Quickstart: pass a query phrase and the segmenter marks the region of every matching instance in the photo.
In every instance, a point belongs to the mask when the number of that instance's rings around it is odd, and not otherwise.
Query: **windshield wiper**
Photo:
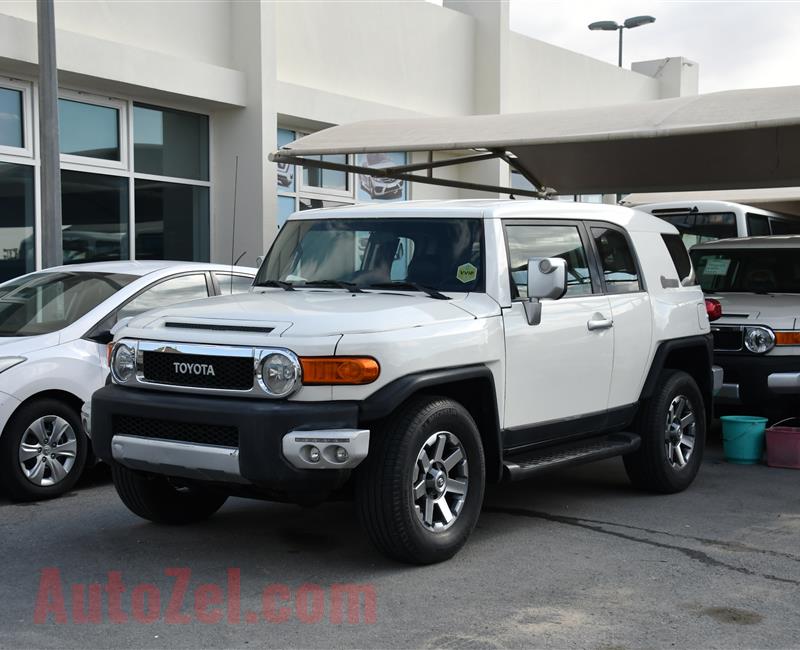
[[[283,289],[286,291],[294,291],[295,289],[292,283],[284,281],[276,280],[268,280],[257,284],[254,286],[261,287],[278,287]]]
[[[367,288],[384,289],[410,289],[425,293],[432,298],[439,300],[450,300],[450,297],[432,288],[415,282],[403,281],[396,281],[394,282],[371,284],[367,286]]]
[[[307,281],[301,286],[310,287],[312,286],[317,287],[335,287],[344,289],[354,293],[364,293],[362,289],[354,283],[336,280],[317,280],[315,281]]]

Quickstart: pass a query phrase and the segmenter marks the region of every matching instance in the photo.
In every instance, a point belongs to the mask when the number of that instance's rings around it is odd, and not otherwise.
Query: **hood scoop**
[[[224,324],[198,323],[168,321],[163,324],[165,328],[185,329],[224,332],[239,332],[269,334],[275,329],[271,327],[264,327],[240,325]]]

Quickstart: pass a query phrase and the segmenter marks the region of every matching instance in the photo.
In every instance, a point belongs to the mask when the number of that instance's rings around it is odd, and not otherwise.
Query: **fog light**
[[[340,463],[344,463],[348,459],[349,455],[346,449],[340,446],[337,446],[334,451],[334,456],[336,461]]]
[[[317,447],[313,446],[308,449],[308,457],[310,462],[315,463],[319,462],[321,456],[320,451]]]

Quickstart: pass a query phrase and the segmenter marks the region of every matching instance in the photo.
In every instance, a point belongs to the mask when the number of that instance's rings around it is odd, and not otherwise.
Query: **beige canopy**
[[[800,186],[800,86],[730,91],[606,107],[532,113],[365,121],[335,126],[298,139],[270,156],[270,160],[461,187],[502,191],[497,187],[479,186],[410,173],[483,158],[503,158],[540,188],[554,188],[558,194],[662,191]],[[445,159],[440,155],[435,162],[372,170],[351,161],[345,165],[301,158],[323,154],[351,154],[394,151],[432,152],[451,152]]]

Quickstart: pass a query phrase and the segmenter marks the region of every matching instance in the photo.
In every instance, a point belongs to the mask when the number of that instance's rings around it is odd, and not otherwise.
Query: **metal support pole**
[[[624,26],[620,24],[619,29],[619,36],[618,59],[618,67],[622,68],[622,56],[623,38],[623,34]]]
[[[63,258],[61,196],[58,109],[58,88],[55,37],[54,0],[37,0],[38,59],[39,73],[39,140],[41,164],[41,220],[42,266],[48,268],[62,264]]]

